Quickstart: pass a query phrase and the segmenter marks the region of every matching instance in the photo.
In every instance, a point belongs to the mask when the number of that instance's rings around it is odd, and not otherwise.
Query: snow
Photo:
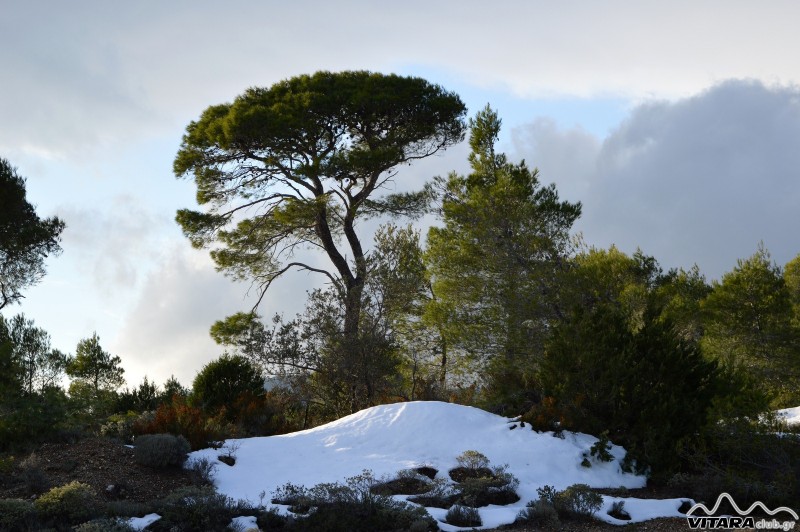
[[[796,407],[783,409],[777,411],[778,418],[784,421],[789,425],[793,425],[800,424],[800,406]]]
[[[507,465],[509,470],[520,482],[517,492],[521,498],[519,502],[508,506],[490,506],[479,509],[484,528],[492,528],[513,522],[528,501],[538,498],[536,489],[547,484],[560,490],[579,482],[593,487],[637,488],[646,486],[646,477],[622,471],[620,462],[625,455],[625,449],[613,445],[609,451],[614,458],[611,462],[592,461],[592,467],[584,467],[580,464],[598,439],[590,435],[564,432],[561,439],[550,433],[538,433],[512,420],[471,407],[439,402],[408,402],[372,407],[320,427],[285,435],[232,440],[225,441],[225,449],[202,449],[191,454],[189,461],[205,458],[217,463],[213,481],[219,492],[234,498],[258,503],[264,493],[264,503],[269,503],[274,490],[288,483],[309,487],[325,482],[341,482],[368,469],[377,477],[393,478],[398,471],[425,465],[439,470],[438,477],[448,479],[447,472],[458,465],[456,458],[468,449],[478,451],[489,458],[491,466]],[[595,516],[611,524],[622,524],[660,517],[683,517],[677,510],[685,499],[649,500],[632,498],[604,497],[603,508]],[[631,521],[618,521],[606,513],[615,501],[624,501]],[[447,510],[427,508],[442,530],[463,530],[442,522]],[[217,457],[231,452],[237,460],[232,467],[217,461]]]
[[[140,518],[131,518],[127,520],[127,524],[136,530],[144,530],[148,526],[161,518],[159,514],[152,513]]]

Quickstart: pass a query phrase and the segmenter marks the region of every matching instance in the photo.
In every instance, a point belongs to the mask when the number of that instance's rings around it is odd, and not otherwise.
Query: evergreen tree
[[[558,326],[549,342],[539,374],[544,393],[554,401],[563,428],[596,434],[607,431],[612,442],[625,446],[642,470],[649,466],[662,475],[679,466],[678,450],[682,444],[693,438],[708,421],[714,399],[720,395],[723,388],[720,370],[716,362],[706,360],[695,343],[681,339],[658,307],[649,305],[642,315],[641,326],[635,331],[631,330],[628,312],[616,303],[601,303],[590,309],[576,308],[568,320]],[[539,414],[535,408],[526,418],[534,421]]]
[[[69,389],[70,396],[78,402],[80,411],[94,415],[97,422],[97,416],[105,414],[112,404],[116,390],[124,384],[124,370],[121,366],[121,359],[117,356],[113,356],[101,348],[99,336],[95,332],[91,338],[81,340],[77,345],[75,358],[67,365],[67,374],[73,379]]]
[[[34,322],[25,318],[24,315],[18,315],[7,321],[0,315],[0,342],[8,341],[11,347],[11,355],[15,364],[19,369],[19,380],[20,392],[28,395],[42,391],[47,388],[59,387],[69,361],[69,357],[58,350],[50,348],[50,335],[44,330],[35,326]]]
[[[745,260],[739,260],[735,268],[723,276],[721,282],[714,282],[712,291],[703,302],[702,306],[705,317],[706,332],[702,342],[705,351],[711,356],[742,367],[760,381],[764,388],[776,394],[776,406],[794,406],[794,401],[800,400],[800,355],[798,331],[792,324],[792,295],[780,268],[772,261],[767,250],[761,245],[754,255]]]
[[[362,72],[322,72],[287,79],[268,88],[251,88],[230,104],[212,106],[188,127],[173,167],[177,176],[193,174],[199,203],[208,207],[208,212],[179,210],[177,220],[195,247],[214,245],[211,254],[219,269],[234,277],[254,281],[263,295],[273,282],[289,270],[302,270],[325,275],[344,310],[340,348],[354,366],[366,350],[360,346],[364,287],[368,276],[367,254],[355,226],[364,218],[383,215],[420,215],[428,205],[429,192],[379,195],[386,182],[396,175],[397,167],[434,154],[463,139],[465,106],[456,95],[418,78]],[[327,270],[294,255],[301,247],[323,252],[331,264]]]
[[[581,205],[560,201],[554,185],[541,186],[537,170],[530,170],[523,162],[513,164],[494,150],[502,122],[488,106],[470,120],[471,172],[467,177],[454,174],[438,182],[442,194],[441,215],[443,226],[429,229],[426,259],[433,283],[432,290],[435,295],[426,311],[426,320],[440,327],[446,344],[476,359],[486,380],[490,406],[499,410],[514,410],[527,401],[525,394],[534,386],[530,379],[551,323],[561,312],[559,288],[571,243],[569,230],[581,212]]]
[[[26,199],[25,181],[10,164],[7,160],[0,158],[0,309],[21,299],[23,289],[37,283],[45,273],[44,260],[48,255],[60,253],[60,236],[65,226],[63,221],[55,217],[41,219],[36,213],[34,208]]]
[[[259,368],[242,356],[223,354],[221,357],[205,365],[194,379],[192,387],[192,400],[207,413],[214,414],[219,410],[226,406],[230,407],[242,394],[249,393],[255,395],[260,395],[264,393],[264,378]]]

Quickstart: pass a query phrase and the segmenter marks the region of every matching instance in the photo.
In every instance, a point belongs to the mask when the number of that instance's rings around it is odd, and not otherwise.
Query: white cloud
[[[208,333],[209,327],[217,320],[246,307],[241,289],[216,272],[206,254],[192,250],[187,245],[173,248],[144,282],[138,301],[129,309],[120,332],[112,344],[112,352],[121,356],[129,385],[137,385],[146,374],[160,383],[173,374],[185,385],[189,384],[198,370],[206,363],[222,353],[222,349],[214,344]]]
[[[518,1],[497,3],[490,7],[479,1],[377,3],[362,1],[327,3],[304,1],[275,4],[232,0],[223,7],[211,2],[109,4],[98,1],[47,4],[19,3],[5,9],[0,25],[0,67],[7,75],[0,107],[0,122],[15,125],[0,132],[0,148],[70,158],[83,157],[91,150],[165,129],[178,131],[208,105],[230,100],[248,86],[267,85],[285,77],[318,70],[365,69],[385,71],[433,70],[466,84],[528,97],[620,95],[633,98],[688,95],[722,79],[752,77],[770,82],[800,82],[800,65],[789,51],[800,45],[794,22],[800,17],[800,4],[787,0],[758,4],[726,1],[700,4],[686,0],[666,3],[574,0],[559,3]]]
[[[62,247],[74,260],[82,274],[93,279],[95,288],[107,294],[131,288],[138,284],[143,267],[158,258],[160,251],[159,240],[163,238],[164,228],[172,226],[173,222],[166,213],[158,214],[152,212],[134,198],[122,194],[112,199],[110,204],[88,208],[65,206],[58,209],[60,217],[68,222],[63,235]]]
[[[515,131],[517,151],[542,169],[543,182],[555,181],[561,190],[581,189],[582,200],[585,212],[576,227],[583,231],[589,243],[604,247],[614,243],[630,253],[638,247],[658,258],[663,265],[689,267],[696,262],[712,279],[731,269],[739,258],[750,256],[762,239],[780,265],[800,252],[796,234],[800,190],[797,186],[800,163],[800,89],[792,86],[768,86],[752,81],[729,81],[695,96],[673,102],[658,101],[640,105],[598,148],[578,130],[561,131],[538,123]],[[585,154],[592,154],[594,161],[587,160]],[[583,157],[576,153],[585,148]]]

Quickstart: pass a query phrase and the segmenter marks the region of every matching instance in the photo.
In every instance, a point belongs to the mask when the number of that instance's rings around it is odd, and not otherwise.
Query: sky
[[[726,1],[504,1],[493,4],[466,0],[383,2],[277,2],[143,1],[122,3],[85,0],[70,2],[0,0],[0,153],[27,178],[28,197],[42,217],[57,215],[66,222],[61,255],[47,259],[48,276],[25,292],[23,303],[2,310],[5,317],[21,312],[50,333],[52,346],[73,354],[78,341],[97,332],[104,349],[121,357],[129,385],[137,385],[145,375],[161,384],[172,374],[187,386],[203,365],[222,354],[207,333],[214,321],[253,305],[248,284],[235,284],[216,272],[205,251],[193,250],[174,221],[176,209],[196,207],[194,184],[174,177],[171,166],[186,126],[210,105],[231,101],[248,87],[265,86],[301,73],[359,69],[423,77],[461,95],[471,115],[489,103],[504,120],[499,149],[538,168],[543,183],[555,183],[562,198],[583,203],[583,215],[575,226],[588,244],[602,249],[614,244],[629,254],[640,248],[667,268],[698,266],[709,280],[718,279],[763,243],[780,266],[800,253],[800,148],[800,64],[794,55],[800,47],[800,4],[790,1],[752,2]],[[259,310],[264,316],[283,312],[288,318],[301,309],[306,291],[320,282],[308,274],[294,274],[273,286]],[[395,182],[397,189],[413,189],[434,176],[467,169],[465,145],[404,169]]]

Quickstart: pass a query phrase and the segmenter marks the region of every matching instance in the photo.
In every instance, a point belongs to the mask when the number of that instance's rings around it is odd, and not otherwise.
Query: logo
[[[745,511],[741,511],[729,493],[721,493],[711,511],[702,503],[694,504],[686,514],[688,524],[691,529],[744,529],[792,531],[799,519],[797,513],[788,507],[780,507],[774,510],[770,510],[760,501],[755,502]],[[727,500],[738,516],[722,515],[716,515],[723,500]],[[751,513],[758,508],[772,519],[752,516]],[[693,515],[699,510],[704,510],[705,516]]]

